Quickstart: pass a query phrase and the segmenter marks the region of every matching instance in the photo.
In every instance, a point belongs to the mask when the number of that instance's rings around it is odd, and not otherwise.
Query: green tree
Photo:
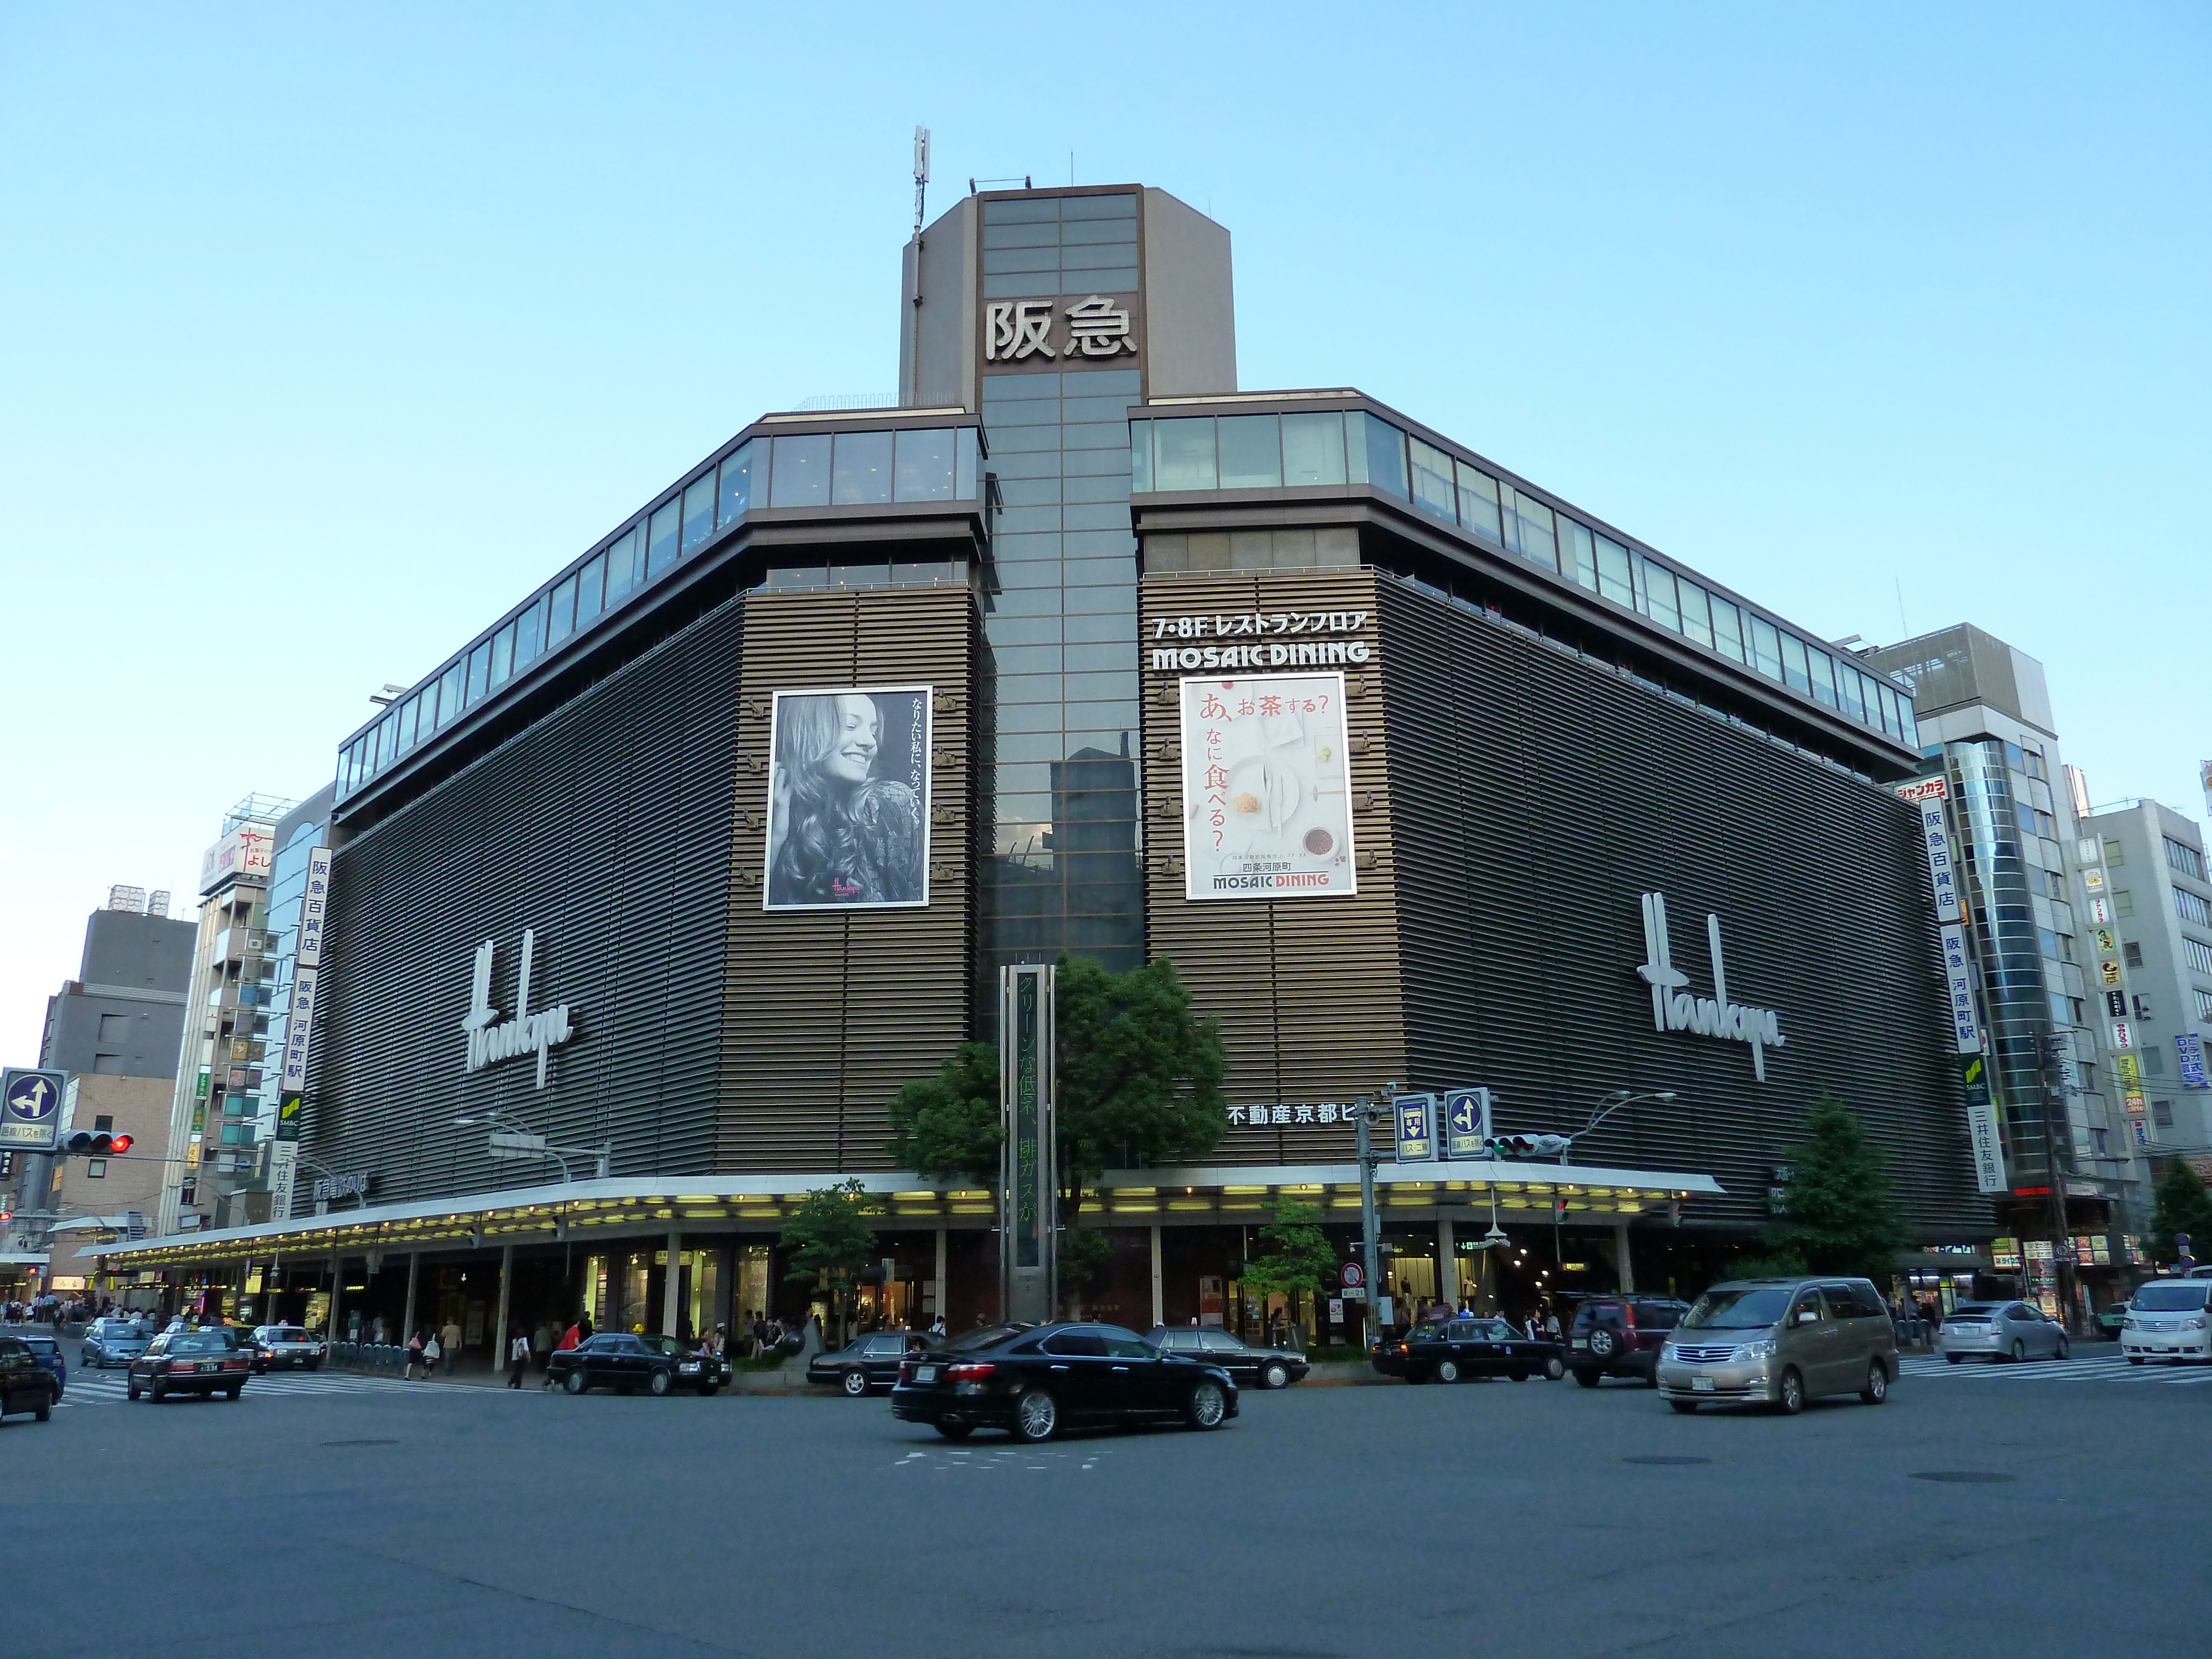
[[[808,1192],[781,1229],[781,1242],[790,1254],[786,1279],[822,1285],[827,1287],[840,1346],[847,1338],[854,1291],[859,1273],[878,1258],[876,1237],[866,1219],[880,1208],[856,1176],[836,1186]]]
[[[1317,1296],[1337,1272],[1337,1253],[1317,1224],[1323,1214],[1319,1206],[1285,1200],[1273,1212],[1272,1222],[1257,1232],[1264,1253],[1247,1262],[1241,1279],[1248,1298],[1256,1297],[1263,1305],[1267,1297],[1280,1293],[1291,1299],[1294,1309],[1297,1293],[1304,1291]]]
[[[1089,958],[1060,956],[1055,980],[1056,1162],[1060,1195],[1061,1290],[1073,1294],[1092,1279],[1106,1260],[1106,1239],[1082,1224],[1083,1194],[1109,1166],[1139,1167],[1199,1156],[1217,1146],[1227,1126],[1222,1087],[1226,1066],[1217,1021],[1194,1014],[1187,988],[1167,958],[1117,975]],[[933,1077],[908,1083],[890,1103],[890,1152],[894,1162],[938,1179],[997,1187],[1002,1144],[998,1052],[991,1044],[963,1043]]]
[[[1884,1285],[1894,1270],[1893,1257],[1905,1239],[1879,1152],[1870,1144],[1858,1119],[1841,1101],[1824,1093],[1814,1103],[1807,1117],[1807,1140],[1787,1154],[1791,1171],[1784,1188],[1780,1218],[1768,1228],[1765,1243],[1773,1257],[1801,1259],[1808,1272],[1863,1276]]]
[[[2176,1235],[2187,1234],[2191,1241],[2191,1254],[2199,1261],[2212,1258],[2212,1198],[2197,1172],[2185,1159],[2168,1158],[2156,1182],[2150,1242],[2154,1261],[2171,1265],[2179,1257]]]
[[[894,1163],[938,1180],[995,1188],[1000,1179],[1003,1142],[999,1052],[994,1044],[963,1042],[934,1076],[904,1084],[890,1103],[890,1154]]]

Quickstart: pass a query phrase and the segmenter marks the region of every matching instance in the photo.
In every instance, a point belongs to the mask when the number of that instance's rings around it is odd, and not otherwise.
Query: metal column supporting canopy
[[[1056,1314],[1057,1203],[1054,1110],[1054,967],[1050,964],[1018,964],[1001,969],[1001,1077],[1004,1138],[1000,1191],[1002,1316],[1011,1321],[1042,1323]]]

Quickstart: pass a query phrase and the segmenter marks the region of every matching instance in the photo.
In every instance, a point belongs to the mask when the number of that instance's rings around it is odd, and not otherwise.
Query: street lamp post
[[[1379,1101],[1373,1093],[1360,1095],[1353,1103],[1356,1122],[1358,1158],[1361,1184],[1363,1261],[1367,1285],[1370,1333],[1379,1328],[1380,1299],[1382,1293],[1379,1273],[1380,1250],[1374,1176],[1381,1156],[1374,1145],[1372,1128],[1380,1115],[1391,1111],[1389,1098],[1401,1086],[1395,1081],[1385,1085]]]
[[[1563,1137],[1558,1162],[1565,1167],[1576,1141],[1587,1134],[1606,1118],[1628,1105],[1652,1100],[1671,1101],[1677,1097],[1674,1090],[1645,1091],[1616,1089],[1600,1097],[1598,1106],[1582,1129],[1574,1135]],[[1553,1204],[1555,1267],[1565,1273],[1563,1237],[1564,1197],[1555,1188]],[[1625,1231],[1617,1236],[1617,1245],[1625,1259],[1616,1265],[1617,1273],[1626,1281],[1626,1275]]]

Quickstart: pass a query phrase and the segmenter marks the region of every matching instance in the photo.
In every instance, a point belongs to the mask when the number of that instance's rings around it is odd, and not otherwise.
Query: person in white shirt
[[[532,1352],[531,1337],[527,1333],[518,1330],[510,1341],[508,1355],[509,1371],[507,1387],[512,1389],[520,1389]]]

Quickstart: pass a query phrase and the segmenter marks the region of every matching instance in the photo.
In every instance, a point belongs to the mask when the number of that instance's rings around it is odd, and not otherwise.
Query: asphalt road
[[[2212,1389],[2133,1380],[2023,1382],[2002,1376],[1903,1379],[1883,1407],[1829,1402],[1795,1419],[1717,1413],[1679,1418],[1640,1387],[1547,1384],[1306,1389],[1244,1397],[1245,1415],[1218,1433],[1103,1434],[1028,1449],[983,1434],[959,1447],[891,1420],[887,1403],[828,1398],[572,1397],[442,1386],[289,1394],[255,1382],[243,1401],[78,1402],[43,1425],[16,1417],[0,1427],[0,1650],[55,1659],[112,1655],[627,1659],[629,1656],[1220,1656],[1222,1659],[1493,1652],[1860,1659],[1879,1653],[2200,1658],[2212,1649],[2212,1585],[2203,1529],[2212,1468]]]

